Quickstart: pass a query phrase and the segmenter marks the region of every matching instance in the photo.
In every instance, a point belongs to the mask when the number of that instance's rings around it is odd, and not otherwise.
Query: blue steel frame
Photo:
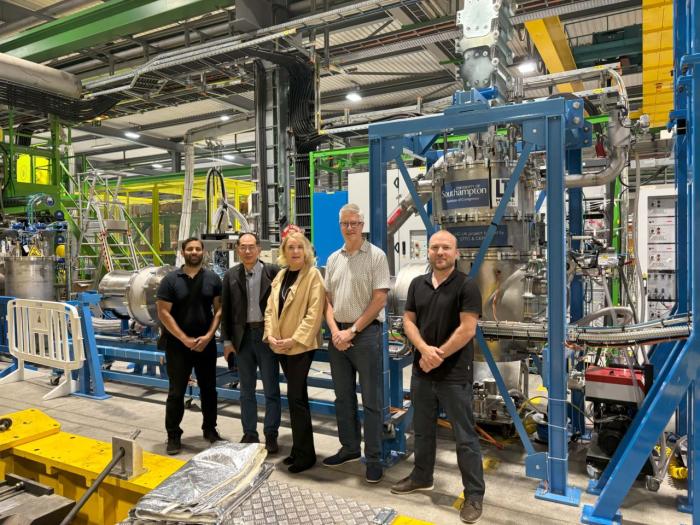
[[[520,123],[523,131],[524,151],[518,164],[520,171],[530,152],[535,149],[545,149],[547,153],[547,217],[548,253],[549,357],[546,364],[550,384],[548,453],[535,454],[525,432],[517,424],[519,418],[512,405],[508,407],[528,453],[526,464],[526,474],[543,480],[535,497],[575,506],[579,504],[580,490],[567,484],[568,470],[567,391],[567,362],[564,344],[566,331],[566,266],[564,192],[564,165],[566,148],[581,149],[585,134],[581,125],[574,124],[574,117],[579,116],[577,122],[584,123],[582,109],[575,110],[570,102],[560,98],[490,108],[482,96],[476,91],[455,93],[455,104],[439,115],[369,125],[370,157],[370,204],[372,216],[370,242],[386,250],[387,234],[383,226],[386,220],[386,176],[387,164],[400,158],[405,146],[421,156],[444,133],[470,133],[484,131],[493,124]],[[479,330],[477,336],[493,374],[505,399],[509,399],[503,380]],[[495,217],[471,271],[477,271],[500,217]],[[517,166],[509,184],[511,193],[520,174]],[[500,201],[505,205],[510,196],[507,192]],[[389,385],[385,382],[385,393]]]
[[[659,436],[675,410],[687,399],[688,460],[689,472],[688,495],[682,509],[692,514],[693,523],[700,524],[700,505],[695,505],[694,498],[700,489],[700,452],[696,441],[700,433],[700,343],[698,339],[700,328],[700,316],[693,315],[690,336],[686,342],[678,342],[669,349],[665,356],[654,356],[660,370],[637,415],[600,479],[589,486],[589,492],[600,495],[595,504],[584,506],[581,522],[595,524],[620,524],[622,519],[619,508]],[[682,261],[686,247],[681,248],[684,236],[682,223],[684,207],[689,206],[691,212],[687,214],[687,251],[689,258],[687,281],[683,271],[678,274],[678,312],[687,311],[688,297],[683,287],[690,292],[690,312],[700,312],[700,208],[693,198],[695,185],[700,185],[700,128],[700,1],[674,0],[675,108],[670,117],[676,122],[678,137],[676,144],[676,177],[678,184],[679,261]],[[683,123],[686,129],[683,137]]]

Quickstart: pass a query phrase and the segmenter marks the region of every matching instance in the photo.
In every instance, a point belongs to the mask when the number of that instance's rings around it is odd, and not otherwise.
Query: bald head
[[[428,251],[428,255],[429,261],[434,272],[450,272],[454,267],[459,254],[457,248],[457,239],[453,234],[445,230],[439,230],[430,237]]]

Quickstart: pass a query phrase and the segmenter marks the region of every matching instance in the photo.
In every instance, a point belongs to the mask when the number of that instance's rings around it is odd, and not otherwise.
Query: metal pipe
[[[623,315],[622,325],[626,325],[633,321],[633,310],[629,307],[611,306],[591,313],[571,324],[578,326],[587,326],[597,319],[610,315],[613,320],[613,322],[618,315]]]
[[[79,99],[82,92],[82,82],[72,74],[6,54],[0,52],[0,80],[9,82],[20,86],[29,87],[43,92],[73,99]]]
[[[628,160],[631,136],[629,127],[625,126],[622,121],[622,112],[618,109],[612,113],[608,126],[608,131],[609,143],[612,151],[610,161],[606,168],[595,173],[591,174],[570,174],[565,177],[565,186],[568,188],[577,188],[604,185],[614,181],[626,166]]]
[[[77,515],[80,510],[91,496],[95,492],[102,482],[115,466],[119,463],[126,453],[124,448],[120,447],[119,451],[114,456],[110,462],[97,477],[94,482],[84,493],[80,499],[63,520],[60,525],[69,525]]]

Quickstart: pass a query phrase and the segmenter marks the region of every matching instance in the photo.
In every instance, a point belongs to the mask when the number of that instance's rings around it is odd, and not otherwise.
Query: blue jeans
[[[360,422],[358,417],[357,392],[357,375],[360,381],[364,419],[365,456],[367,464],[381,463],[383,417],[381,393],[383,389],[382,358],[382,333],[380,325],[371,324],[355,336],[352,342],[353,346],[344,351],[337,350],[331,342],[328,347],[332,378],[336,397],[335,404],[339,438],[342,445],[341,454],[356,454],[360,452],[361,434]]]
[[[244,434],[257,438],[257,403],[256,396],[257,370],[259,366],[265,397],[265,407],[264,432],[265,436],[277,437],[281,416],[281,406],[279,376],[279,361],[277,355],[262,341],[263,329],[246,327],[240,346],[237,350],[236,358],[238,366],[241,410],[241,418]]]
[[[439,405],[445,410],[452,426],[456,443],[457,461],[462,478],[465,495],[473,501],[483,501],[485,487],[479,439],[475,429],[472,405],[473,397],[471,384],[460,385],[434,381],[413,375],[411,383],[411,400],[414,411],[413,420],[415,439],[415,465],[410,477],[417,483],[428,485],[433,483],[433,474],[436,456],[436,434]]]

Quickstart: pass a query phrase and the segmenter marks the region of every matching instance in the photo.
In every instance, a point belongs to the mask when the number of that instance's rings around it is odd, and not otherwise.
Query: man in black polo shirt
[[[166,365],[169,378],[169,391],[167,399],[165,424],[168,435],[167,454],[176,454],[180,451],[182,431],[180,427],[184,412],[184,398],[191,372],[194,367],[200,394],[203,418],[202,427],[204,438],[212,443],[221,439],[216,429],[217,410],[216,371],[217,350],[214,335],[220,322],[222,285],[221,280],[214,272],[202,267],[204,249],[202,241],[197,238],[189,238],[182,243],[182,251],[185,263],[181,268],[167,274],[161,282],[157,292],[157,313],[162,326],[158,347],[166,352]]]
[[[477,322],[481,314],[481,296],[475,282],[454,267],[458,256],[457,239],[445,230],[434,233],[429,242],[429,259],[432,272],[415,278],[409,287],[404,316],[404,330],[415,348],[411,392],[411,399],[414,410],[413,420],[415,437],[415,465],[411,474],[394,485],[390,491],[397,494],[433,489],[433,475],[436,453],[436,421],[438,417],[438,404],[444,408],[452,425],[456,442],[457,458],[463,482],[465,500],[460,510],[460,519],[466,523],[474,523],[480,519],[485,488],[479,439],[475,429],[472,406],[473,356],[474,352],[472,340],[476,332]]]

